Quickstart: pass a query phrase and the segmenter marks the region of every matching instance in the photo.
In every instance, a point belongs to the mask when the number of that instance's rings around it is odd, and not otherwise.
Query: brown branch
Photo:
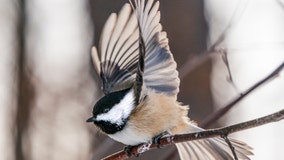
[[[207,128],[214,122],[215,122],[231,109],[232,107],[244,98],[253,91],[261,86],[270,80],[271,80],[277,76],[283,68],[284,66],[284,61],[281,65],[276,68],[273,72],[263,79],[254,85],[244,92],[240,94],[240,96],[236,98],[231,102],[224,107],[223,107],[219,110],[209,116],[204,120],[201,122],[200,126],[203,128]]]
[[[220,136],[225,137],[230,134],[236,132],[256,127],[269,123],[274,122],[280,121],[280,120],[284,119],[284,109],[280,111],[260,118],[259,118],[249,121],[237,124],[222,128],[217,129],[213,129],[205,131],[179,135],[173,135],[164,137],[159,140],[159,147],[163,147],[177,143],[195,140],[208,138]],[[124,160],[130,158],[132,156],[138,155],[150,150],[158,148],[156,144],[148,143],[144,143],[146,144],[141,144],[133,147],[130,151],[131,153],[130,157],[129,157],[127,153],[123,150],[107,157],[102,159],[103,160]]]
[[[28,56],[26,52],[26,21],[27,17],[26,8],[26,0],[18,1],[19,8],[17,17],[18,17],[17,27],[18,39],[18,49],[17,62],[18,60],[17,67],[17,76],[13,75],[18,78],[15,82],[17,81],[17,107],[15,111],[14,122],[15,127],[14,129],[18,131],[13,135],[14,139],[13,138],[14,144],[14,151],[15,159],[19,159],[22,160],[26,159],[25,154],[29,154],[31,147],[30,143],[24,143],[26,142],[30,142],[29,136],[25,136],[30,126],[31,114],[32,109],[32,105],[35,94],[35,89],[30,77],[31,77],[32,71],[27,67],[28,61]],[[17,44],[12,44],[15,45]]]

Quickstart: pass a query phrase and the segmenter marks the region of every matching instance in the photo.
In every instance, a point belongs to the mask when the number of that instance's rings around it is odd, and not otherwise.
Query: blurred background
[[[80,159],[89,160],[96,160],[122,149],[123,145],[118,143],[98,132],[94,126],[85,122],[91,114],[94,103],[102,96],[99,84],[99,79],[94,70],[90,56],[91,46],[98,44],[100,34],[103,25],[110,13],[119,11],[127,0],[30,0],[0,0],[0,7],[0,154],[2,160],[56,160],[61,159],[76,160]],[[198,0],[161,0],[160,6],[163,29],[167,32],[171,50],[177,63],[181,81],[180,92],[178,96],[179,101],[190,105],[190,118],[199,123],[214,112],[227,104],[244,91],[270,73],[284,61],[284,4],[283,0],[235,0],[231,1],[221,0],[202,1]],[[252,119],[278,111],[284,107],[284,79],[282,71],[274,80],[269,82],[252,93],[239,103],[218,121],[213,123],[209,128],[224,126]],[[230,135],[246,142],[254,148],[254,160],[280,159],[284,156],[282,143],[284,142],[284,125],[282,121],[257,128]],[[178,160],[175,147],[173,146],[149,152],[136,159]],[[223,62],[225,54],[229,65]],[[228,79],[230,72],[232,80]]]

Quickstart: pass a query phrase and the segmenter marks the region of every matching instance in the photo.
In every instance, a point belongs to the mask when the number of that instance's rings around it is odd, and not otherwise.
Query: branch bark
[[[225,137],[232,133],[252,128],[256,127],[273,122],[276,122],[281,120],[284,119],[284,109],[280,111],[263,117],[252,120],[246,122],[240,123],[226,127],[222,128],[208,130],[200,132],[196,132],[187,134],[177,135],[173,135],[164,137],[159,140],[159,147],[164,147],[170,145],[177,143],[195,140],[208,138],[220,136]],[[150,150],[158,148],[157,144],[149,143],[144,143],[146,144],[141,144],[133,147],[130,151],[132,155],[129,155],[123,150],[116,153],[107,157],[102,159],[103,160],[124,160],[136,155],[138,155]]]

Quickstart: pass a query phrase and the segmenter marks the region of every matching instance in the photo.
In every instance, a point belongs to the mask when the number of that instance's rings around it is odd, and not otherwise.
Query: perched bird
[[[194,132],[203,130],[188,118],[188,107],[176,101],[180,83],[176,67],[176,63],[169,48],[167,34],[163,31],[160,22],[159,1],[147,0],[136,0],[133,2],[130,0],[129,3],[125,4],[118,15],[114,13],[110,15],[103,28],[99,45],[98,50],[94,46],[92,50],[92,56],[95,68],[99,75],[102,81],[102,89],[105,96],[98,100],[93,109],[93,116],[88,119],[87,122],[92,122],[103,132],[115,140],[127,145],[136,145],[141,143],[150,142],[154,138],[164,133],[173,134],[180,134]],[[205,139],[176,144],[181,159],[186,160],[228,160],[233,159],[232,152],[226,143],[222,138]],[[248,156],[252,154],[250,147],[244,143],[236,140],[230,139],[231,142],[235,149],[236,155],[241,159],[249,159]]]

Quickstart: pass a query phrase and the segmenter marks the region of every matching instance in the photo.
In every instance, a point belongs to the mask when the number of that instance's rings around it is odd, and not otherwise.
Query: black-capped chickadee
[[[199,131],[203,130],[188,118],[188,106],[183,105],[177,101],[177,96],[179,89],[179,80],[175,62],[169,48],[167,35],[162,29],[160,22],[159,1],[155,2],[152,0],[135,0],[135,3],[131,2],[124,5],[119,14],[111,14],[104,26],[101,36],[99,47],[100,59],[96,47],[92,48],[92,56],[96,71],[98,72],[102,81],[102,87],[105,94],[95,105],[93,109],[93,116],[86,121],[92,122],[102,131],[115,140],[127,145],[136,145],[141,143],[150,142],[153,138],[166,132],[170,134],[181,134]],[[219,160],[223,159],[229,160],[234,158],[230,149],[222,138],[212,138],[208,139],[199,140],[176,144],[182,160]],[[244,143],[236,140],[230,139],[235,149],[237,156],[242,159],[249,159],[248,155],[252,155],[251,148]]]

